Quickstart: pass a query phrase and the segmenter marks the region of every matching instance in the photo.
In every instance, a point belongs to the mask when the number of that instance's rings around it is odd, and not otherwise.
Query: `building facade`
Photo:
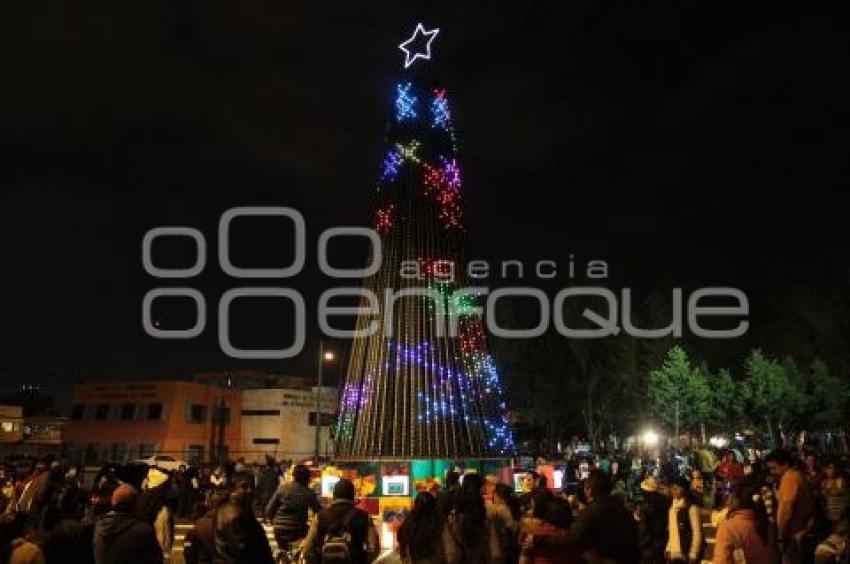
[[[0,405],[0,445],[11,445],[20,443],[23,438],[23,408],[19,406]]]
[[[239,391],[196,382],[182,381],[139,381],[135,382],[102,382],[77,384],[74,390],[70,415],[65,430],[66,451],[73,460],[86,465],[96,465],[108,462],[124,462],[156,455],[168,455],[192,463],[210,463],[223,439],[223,454],[232,456],[233,445],[240,445],[241,395]],[[216,415],[220,400],[224,400],[223,438]]]
[[[56,416],[30,416],[24,417],[22,406],[10,406],[2,405],[0,409],[0,457],[20,457],[39,458],[47,456],[59,457],[64,454],[64,428],[67,418]]]
[[[338,391],[336,387],[322,387],[320,397],[320,418],[316,417],[317,387],[304,389],[294,388],[248,389],[242,391],[241,433],[242,439],[241,454],[249,462],[262,462],[268,454],[278,460],[299,460],[313,456],[315,448],[316,421],[320,422],[320,455],[324,456],[334,453],[331,439],[334,416],[338,403]]]

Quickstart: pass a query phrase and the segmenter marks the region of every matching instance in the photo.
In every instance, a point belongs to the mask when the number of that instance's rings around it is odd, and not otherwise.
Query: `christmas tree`
[[[379,311],[359,315],[356,328],[361,331],[377,322],[378,329],[368,337],[355,338],[341,398],[336,438],[337,458],[355,460],[396,459],[471,459],[504,458],[512,453],[514,446],[500,381],[474,295],[459,290],[469,286],[466,273],[468,238],[465,219],[464,191],[447,90],[430,79],[422,66],[431,55],[431,45],[439,30],[426,31],[420,24],[411,38],[399,46],[405,52],[405,69],[392,94],[393,113],[387,132],[387,144],[375,195],[374,227],[382,241],[383,259],[379,271],[364,283],[379,299]],[[409,294],[396,300],[387,312],[386,291]]]

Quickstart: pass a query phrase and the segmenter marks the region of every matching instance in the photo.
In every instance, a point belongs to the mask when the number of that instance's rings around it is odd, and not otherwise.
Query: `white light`
[[[643,441],[645,445],[649,446],[653,446],[657,445],[659,440],[659,436],[653,430],[647,430],[643,435]]]
[[[717,448],[723,448],[728,444],[728,440],[726,438],[719,436],[714,436],[709,439],[709,443],[713,446]]]
[[[334,360],[335,356],[333,352],[331,351],[326,351],[323,356],[326,361],[330,361]]]
[[[399,47],[405,54],[404,69],[409,68],[416,60],[420,59],[430,60],[431,54],[431,43],[440,31],[438,28],[426,31],[422,24],[418,23],[413,34],[410,38],[399,45]],[[411,51],[407,46],[416,41],[420,33],[428,38],[425,47],[425,53],[417,51],[411,55]]]

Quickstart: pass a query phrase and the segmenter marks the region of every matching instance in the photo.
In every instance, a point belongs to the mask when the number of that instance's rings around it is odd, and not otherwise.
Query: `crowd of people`
[[[382,555],[377,528],[347,478],[336,482],[331,502],[322,506],[307,466],[293,465],[281,481],[285,467],[270,460],[265,466],[237,463],[207,471],[183,468],[171,473],[155,467],[103,469],[89,489],[83,487],[77,469],[62,461],[40,462],[22,477],[0,470],[0,564],[76,563],[113,564],[166,562],[174,549],[175,521],[182,518],[193,521],[181,547],[186,564],[276,563],[262,520],[271,525],[281,560],[302,559],[309,563],[457,564],[692,563],[708,559],[717,564],[758,563],[847,562],[846,542],[850,487],[844,475],[846,460],[809,453],[797,457],[786,451],[776,451],[743,464],[731,451],[711,465],[683,463],[681,453],[638,465],[617,456],[587,457],[566,472],[574,472],[579,486],[556,491],[543,475],[528,471],[520,494],[507,484],[487,484],[480,474],[448,473],[440,490],[419,492],[397,532],[397,547]],[[711,545],[705,531],[715,532]]]

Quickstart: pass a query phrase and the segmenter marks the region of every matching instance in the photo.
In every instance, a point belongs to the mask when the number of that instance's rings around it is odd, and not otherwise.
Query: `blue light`
[[[397,121],[401,122],[406,120],[415,118],[417,115],[415,109],[417,98],[409,93],[412,87],[411,83],[397,84],[396,113],[396,117]]]
[[[433,126],[446,130],[449,128],[450,122],[450,114],[448,106],[448,101],[445,96],[445,89],[439,90],[435,89],[434,92],[435,96],[431,104],[431,111],[433,119]]]

